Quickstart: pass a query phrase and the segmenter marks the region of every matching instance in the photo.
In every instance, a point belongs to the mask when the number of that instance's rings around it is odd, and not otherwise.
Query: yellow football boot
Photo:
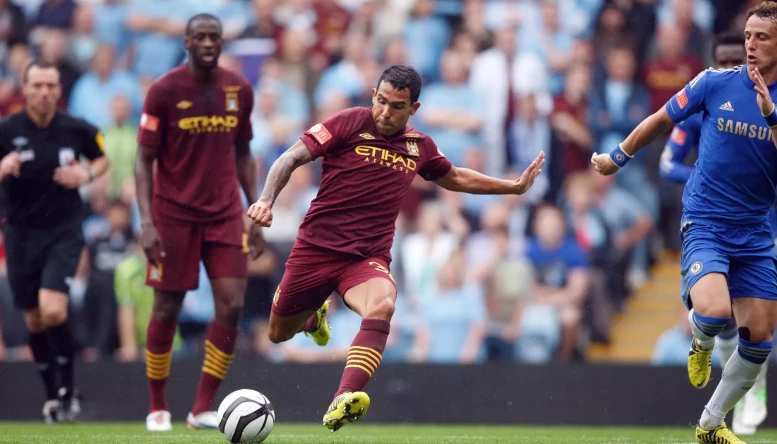
[[[694,338],[689,352],[687,364],[688,375],[690,383],[695,387],[699,389],[706,387],[710,380],[712,367],[711,362],[713,346],[708,350],[703,350],[698,344],[697,340]]]
[[[322,306],[317,310],[315,314],[317,318],[317,325],[315,330],[311,332],[305,332],[305,335],[311,337],[318,346],[325,346],[329,342],[330,336],[330,326],[326,318],[326,314],[330,305],[330,301],[326,300]]]
[[[731,444],[746,444],[745,442],[736,437],[732,431],[728,429],[728,428],[725,423],[712,430],[704,430],[698,425],[696,429],[696,439],[697,443]]]
[[[370,405],[370,398],[366,393],[361,392],[344,393],[336,397],[332,402],[323,418],[323,425],[327,428],[334,432],[338,430],[343,426],[358,421],[366,415]]]

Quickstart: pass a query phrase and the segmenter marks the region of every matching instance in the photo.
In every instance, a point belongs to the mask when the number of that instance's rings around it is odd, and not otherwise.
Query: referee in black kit
[[[0,125],[0,181],[6,194],[7,221],[3,228],[7,258],[8,276],[16,307],[22,310],[29,333],[29,344],[46,390],[47,400],[42,409],[45,423],[73,421],[80,411],[80,402],[73,376],[74,338],[67,322],[69,287],[79,262],[84,243],[82,231],[83,202],[78,189],[106,172],[110,163],[103,153],[103,139],[101,133],[92,125],[56,110],[62,91],[59,72],[56,66],[34,61],[26,68],[23,78],[25,109],[6,118]],[[83,157],[89,160],[88,167],[78,161]]]

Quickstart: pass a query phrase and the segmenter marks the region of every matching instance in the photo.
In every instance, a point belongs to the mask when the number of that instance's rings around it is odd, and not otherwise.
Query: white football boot
[[[219,424],[218,415],[216,411],[207,411],[194,415],[190,412],[187,417],[187,427],[192,430],[203,429],[218,429]]]
[[[149,414],[146,419],[146,427],[148,431],[157,432],[164,432],[172,430],[171,415],[169,411],[159,410],[160,411],[155,411]]]

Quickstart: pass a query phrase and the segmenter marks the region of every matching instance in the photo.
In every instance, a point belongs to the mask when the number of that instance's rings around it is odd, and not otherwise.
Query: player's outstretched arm
[[[475,194],[524,194],[533,184],[537,177],[540,173],[545,161],[545,155],[542,151],[528,168],[523,172],[519,179],[515,180],[506,180],[494,178],[466,168],[458,168],[453,166],[449,172],[444,176],[434,181],[439,185],[447,190]]]
[[[752,71],[756,86],[755,87],[757,94],[757,103],[770,128],[771,133],[773,137],[773,142],[777,147],[777,110],[772,100],[767,86],[758,69],[754,68]]]
[[[641,122],[620,145],[613,152],[600,154],[594,153],[591,160],[594,165],[595,170],[604,175],[611,175],[618,171],[619,165],[623,165],[628,159],[632,157],[640,150],[668,131],[675,124],[672,120],[664,107]]]
[[[299,167],[313,160],[312,155],[302,140],[299,140],[276,160],[271,167],[262,193],[258,200],[248,209],[247,215],[259,225],[265,227],[271,226],[272,220],[272,215],[271,210],[274,203],[281,191],[286,185],[294,170]]]

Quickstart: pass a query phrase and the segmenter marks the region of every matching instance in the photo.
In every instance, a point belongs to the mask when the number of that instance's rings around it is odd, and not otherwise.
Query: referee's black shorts
[[[56,228],[33,228],[7,223],[4,227],[4,238],[7,260],[8,277],[15,305],[18,309],[25,310],[38,308],[38,294],[40,289],[47,289],[68,294],[70,284],[79,264],[81,253],[85,243],[80,224],[76,223]]]

